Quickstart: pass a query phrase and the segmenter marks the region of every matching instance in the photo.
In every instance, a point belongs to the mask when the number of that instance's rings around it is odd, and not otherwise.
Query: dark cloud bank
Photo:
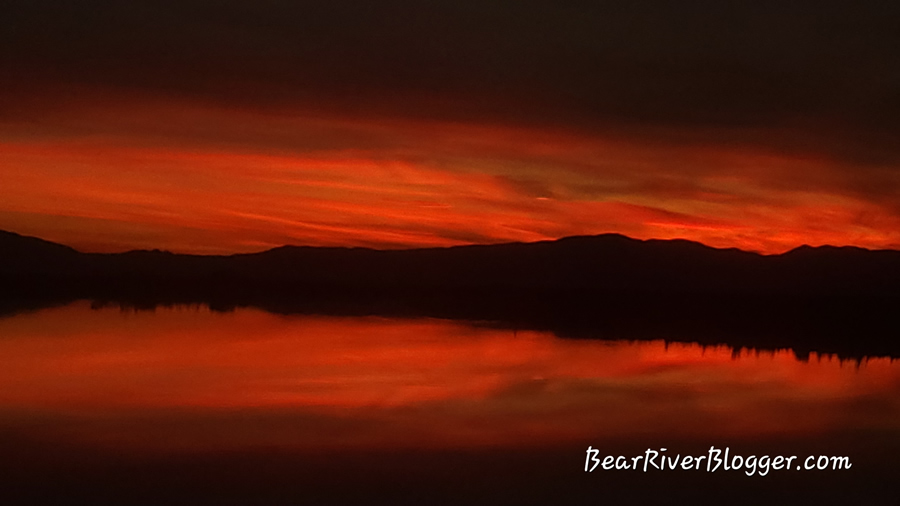
[[[257,107],[321,107],[367,114],[389,114],[565,125],[583,128],[638,127],[795,127],[833,138],[843,135],[848,155],[878,159],[897,154],[888,141],[897,134],[900,111],[900,6],[891,2],[721,2],[717,1],[583,2],[578,3],[461,1],[421,2],[187,2],[73,2],[51,1],[7,2],[0,10],[0,62],[6,71],[2,85],[7,93],[74,85],[178,95]],[[807,134],[793,141],[827,147],[821,136]]]

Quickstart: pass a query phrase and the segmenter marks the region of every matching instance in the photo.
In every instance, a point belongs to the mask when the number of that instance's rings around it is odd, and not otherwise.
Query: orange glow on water
[[[888,360],[870,360],[858,365],[827,358],[800,363],[790,351],[733,356],[731,349],[674,344],[563,340],[542,333],[506,331],[437,320],[396,320],[375,318],[283,317],[248,309],[219,315],[200,308],[180,308],[134,313],[112,309],[90,310],[85,303],[0,320],[0,424],[10,427],[29,419],[29,430],[56,430],[79,441],[160,449],[272,445],[292,447],[424,447],[543,444],[589,438],[616,438],[641,434],[668,434],[674,439],[700,436],[745,438],[757,435],[804,434],[865,427],[897,430],[900,411],[900,367]],[[846,408],[858,399],[869,399],[854,411]]]

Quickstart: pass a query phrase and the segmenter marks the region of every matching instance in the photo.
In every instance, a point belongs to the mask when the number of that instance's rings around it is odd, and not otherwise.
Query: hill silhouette
[[[572,237],[551,241],[401,250],[283,246],[259,253],[222,256],[183,255],[155,250],[110,254],[82,253],[65,246],[8,232],[0,232],[0,282],[4,286],[1,310],[11,312],[84,299],[146,309],[162,304],[203,303],[220,310],[249,305],[276,312],[351,315],[420,316],[473,320],[509,328],[549,330],[561,336],[618,339],[663,339],[764,349],[791,348],[802,357],[813,351],[838,354],[843,357],[900,356],[900,343],[895,336],[900,295],[900,251],[875,251],[852,247],[801,247],[780,255],[764,255],[733,249],[717,249],[686,240],[638,240],[615,234]]]

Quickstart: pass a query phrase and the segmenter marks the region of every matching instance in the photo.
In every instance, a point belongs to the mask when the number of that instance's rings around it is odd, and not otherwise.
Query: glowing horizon
[[[567,236],[618,233],[641,239],[687,239],[714,246],[777,254],[805,244],[900,249],[900,103],[894,70],[896,28],[888,6],[873,3],[823,10],[813,18],[803,9],[731,4],[715,15],[704,3],[570,7],[538,3],[500,8],[479,2],[382,3],[368,7],[298,3],[209,5],[191,0],[165,7],[57,5],[54,0],[38,0],[6,9],[0,93],[0,228],[99,252],[155,248],[185,253],[236,253],[289,244],[397,248],[555,239]]]
[[[271,114],[145,99],[112,107],[101,102],[49,112],[27,128],[13,122],[0,123],[0,183],[6,194],[0,206],[0,229],[40,237],[93,253],[157,248],[183,253],[234,253],[256,251],[287,244],[403,248],[547,240],[569,236],[617,233],[640,239],[687,239],[722,248],[732,247],[769,254],[783,252],[805,244],[900,249],[900,218],[889,198],[862,192],[850,177],[854,172],[848,161],[799,153],[780,153],[765,147],[665,140],[661,134],[621,134],[483,123],[295,114]]]

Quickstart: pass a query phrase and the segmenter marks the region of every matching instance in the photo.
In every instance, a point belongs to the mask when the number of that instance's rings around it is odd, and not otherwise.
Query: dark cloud
[[[900,131],[900,4],[882,1],[752,2],[684,1],[500,2],[483,0],[348,2],[230,1],[133,2],[42,0],[4,3],[0,10],[0,85],[7,96],[6,106],[43,88],[61,90],[97,89],[130,90],[257,108],[325,109],[364,115],[439,118],[565,126],[580,129],[646,129],[652,127],[687,129],[703,139],[721,139],[716,129],[781,128],[780,135],[765,135],[758,142],[777,148],[823,152],[876,165],[900,159],[895,140]]]

